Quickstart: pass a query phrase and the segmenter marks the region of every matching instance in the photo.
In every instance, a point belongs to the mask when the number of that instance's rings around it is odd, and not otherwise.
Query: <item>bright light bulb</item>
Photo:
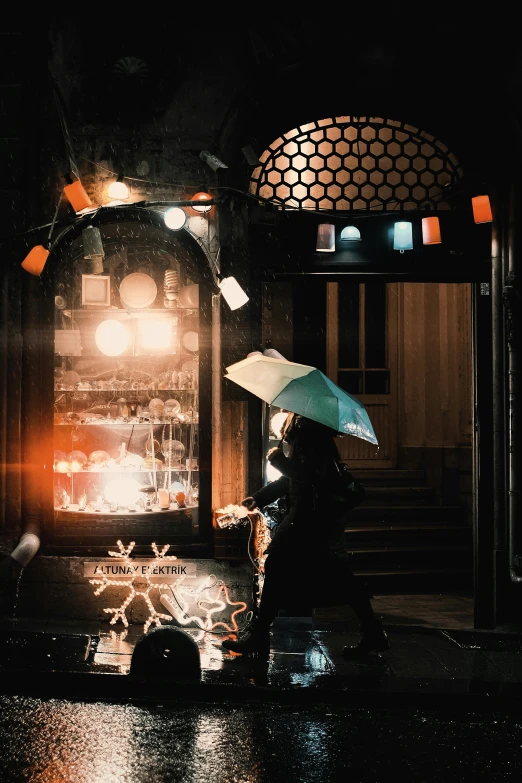
[[[166,226],[170,229],[175,231],[179,230],[184,227],[187,217],[185,211],[179,207],[172,207],[167,210],[164,214],[164,221]]]
[[[271,425],[271,429],[278,439],[281,439],[281,434],[283,426],[289,414],[284,412],[279,412],[273,416],[270,423]]]
[[[127,507],[136,504],[140,496],[140,484],[137,480],[128,478],[110,480],[106,486],[104,492],[105,499],[110,503],[115,503],[121,506]]]
[[[212,200],[212,196],[205,192],[197,192],[192,198],[192,202],[191,206],[194,211],[201,213],[206,213],[211,210],[212,206],[204,203],[211,200]]]
[[[120,181],[115,181],[109,186],[108,191],[108,197],[111,199],[122,200],[120,199],[126,200],[129,196],[129,188],[124,182]]]
[[[140,346],[145,350],[166,350],[170,348],[172,336],[172,327],[173,323],[171,319],[167,320],[159,319],[144,319],[139,321],[139,334]]]
[[[120,355],[126,350],[129,340],[129,335],[127,330],[122,322],[113,319],[109,319],[100,323],[96,330],[95,337],[96,344],[100,351],[108,356],[116,356]]]

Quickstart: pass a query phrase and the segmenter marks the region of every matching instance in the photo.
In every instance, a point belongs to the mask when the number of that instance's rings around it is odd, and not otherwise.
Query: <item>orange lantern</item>
[[[442,242],[441,237],[439,218],[435,216],[431,216],[422,219],[422,228],[423,244],[426,245],[440,244]]]
[[[24,260],[21,265],[27,272],[36,276],[40,276],[43,270],[48,257],[50,253],[49,249],[48,249],[42,245],[38,245],[33,247]]]
[[[79,212],[87,208],[92,206],[92,202],[90,198],[79,180],[75,180],[64,187],[64,192],[75,212]]]
[[[203,203],[213,199],[209,193],[205,192],[198,192],[192,197],[191,202],[192,200],[191,208],[200,213],[205,213],[209,211],[213,206]]]
[[[489,198],[487,195],[472,197],[472,205],[474,218],[474,222],[477,224],[483,223],[492,222],[493,218]]]

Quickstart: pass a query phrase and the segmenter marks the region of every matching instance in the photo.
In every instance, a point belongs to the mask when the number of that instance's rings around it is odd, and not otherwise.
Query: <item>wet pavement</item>
[[[270,657],[266,662],[229,653],[220,647],[224,636],[184,629],[198,644],[202,674],[196,683],[186,676],[182,666],[172,676],[176,686],[160,696],[154,686],[154,665],[145,676],[131,676],[131,664],[134,646],[143,636],[142,624],[116,630],[107,623],[48,623],[45,629],[22,620],[0,627],[0,693],[15,695],[121,699],[128,698],[147,701],[196,698],[209,701],[224,698],[228,701],[254,700],[268,703],[295,704],[393,705],[399,694],[401,703],[420,707],[445,707],[451,703],[454,709],[491,709],[496,706],[515,712],[522,708],[522,635],[514,632],[505,633],[414,625],[387,625],[391,650],[357,661],[346,661],[342,655],[343,646],[356,644],[359,634],[352,623],[311,623],[301,618],[278,618],[273,625]]]
[[[27,781],[34,783],[157,783],[177,780],[186,783],[310,783],[399,780],[412,781],[520,781],[522,761],[522,725],[518,720],[499,714],[454,716],[448,713],[400,709],[367,709],[338,706],[311,705],[305,709],[278,704],[174,703],[138,704],[77,701],[14,696],[0,696],[0,771],[2,782]]]
[[[161,781],[236,783],[380,781],[396,778],[410,781],[519,781],[522,777],[522,634],[514,631],[496,632],[472,630],[469,603],[460,598],[392,596],[380,600],[392,649],[359,662],[348,662],[340,655],[344,645],[355,643],[359,637],[353,618],[338,611],[315,612],[314,617],[281,617],[274,622],[270,658],[265,662],[228,653],[220,648],[224,636],[187,631],[197,643],[201,662],[201,678],[192,681],[182,669],[168,681],[155,677],[154,666],[145,677],[132,675],[131,664],[134,647],[143,636],[142,624],[123,629],[101,622],[6,618],[0,622],[0,781],[32,781],[39,783],[155,783]]]

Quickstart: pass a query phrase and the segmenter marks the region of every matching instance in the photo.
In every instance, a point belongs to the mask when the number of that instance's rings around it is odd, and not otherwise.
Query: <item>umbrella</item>
[[[323,424],[340,433],[349,434],[377,445],[377,439],[365,407],[360,400],[346,392],[334,383],[317,368],[280,359],[270,358],[257,353],[228,367],[225,377],[251,392],[266,402],[301,415]]]

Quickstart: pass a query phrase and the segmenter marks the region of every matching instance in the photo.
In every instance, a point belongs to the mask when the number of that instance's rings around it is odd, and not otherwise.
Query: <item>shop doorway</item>
[[[338,447],[343,460],[352,468],[395,468],[397,464],[398,443],[397,422],[397,365],[398,283],[355,283],[342,281],[327,283],[326,326],[326,359],[327,375],[342,388],[360,399],[366,407],[379,442],[379,447],[357,438],[338,438]]]

